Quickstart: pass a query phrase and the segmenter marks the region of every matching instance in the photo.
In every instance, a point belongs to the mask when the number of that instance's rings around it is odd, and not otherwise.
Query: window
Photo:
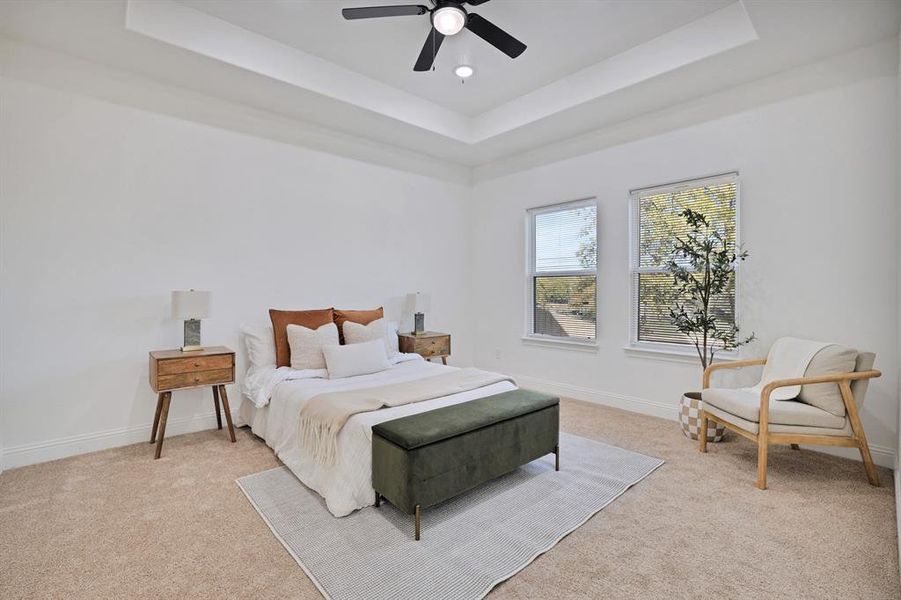
[[[597,244],[597,207],[595,199],[591,199],[529,210],[528,216],[529,234],[528,276],[528,293],[529,303],[527,335],[531,337],[560,339],[578,342],[594,342],[596,334],[597,296],[596,286]]]
[[[631,201],[632,214],[631,223],[631,275],[632,281],[631,342],[633,347],[668,348],[677,349],[692,346],[692,342],[670,322],[670,309],[675,298],[673,280],[664,267],[673,250],[676,238],[687,234],[689,228],[681,214],[686,207],[701,213],[730,243],[733,248],[737,245],[739,189],[737,173],[633,191]],[[736,282],[732,281],[729,291],[711,300],[713,313],[721,324],[734,324],[736,319]]]

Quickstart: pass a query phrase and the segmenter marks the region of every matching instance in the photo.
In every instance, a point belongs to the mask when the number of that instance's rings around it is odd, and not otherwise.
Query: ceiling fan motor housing
[[[435,5],[430,14],[430,19],[433,27],[441,33],[446,36],[458,34],[465,27],[468,20],[468,14],[461,2],[457,2],[450,0],[438,0]]]

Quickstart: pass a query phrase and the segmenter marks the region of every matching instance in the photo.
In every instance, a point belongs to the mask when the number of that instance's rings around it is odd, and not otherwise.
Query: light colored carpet
[[[891,472],[880,468],[881,489],[868,486],[860,463],[808,451],[771,448],[768,491],[754,489],[756,452],[752,443],[733,438],[699,455],[695,444],[683,437],[677,423],[580,402],[567,401],[562,404],[562,430],[663,459],[666,464],[491,593],[488,598],[614,598],[618,599],[779,598],[846,598],[897,599],[900,595]],[[163,458],[153,462],[151,444],[141,444],[8,471],[0,475],[0,598],[114,598],[207,597],[320,598],[320,594],[273,535],[233,480],[278,466],[272,451],[243,428],[236,444],[228,444],[225,432],[213,431],[167,438]]]
[[[328,598],[336,599],[401,600],[469,600],[481,598],[495,585],[513,575],[661,465],[661,460],[564,433],[560,440],[562,471],[554,471],[554,455],[546,456],[453,499],[422,511],[422,539],[415,542],[412,518],[385,501],[380,508],[370,507],[336,520],[316,493],[307,489],[285,466],[238,479],[238,483],[271,529]]]

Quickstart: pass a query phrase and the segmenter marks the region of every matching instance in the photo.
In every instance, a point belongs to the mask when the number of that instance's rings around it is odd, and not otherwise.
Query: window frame
[[[740,176],[737,170],[723,173],[634,189],[629,191],[629,243],[628,284],[627,288],[629,307],[629,343],[623,348],[627,351],[645,353],[650,356],[658,355],[671,355],[698,358],[696,348],[688,341],[684,344],[638,340],[638,298],[633,285],[636,274],[650,274],[666,272],[664,270],[638,266],[639,262],[640,218],[640,201],[643,196],[674,192],[730,182],[735,184],[736,207],[735,212],[735,248],[741,248],[741,209],[742,205]],[[735,302],[734,323],[740,323],[741,305],[741,260],[735,265]],[[740,348],[728,351],[717,351],[716,360],[734,360],[740,358]]]
[[[526,209],[525,228],[526,251],[525,288],[526,305],[523,341],[527,343],[537,343],[577,349],[596,349],[598,344],[599,330],[599,313],[600,299],[598,273],[600,250],[600,206],[595,196]],[[547,275],[546,271],[540,274],[536,270],[535,239],[535,216],[563,210],[580,208],[595,206],[595,221],[596,252],[594,269],[581,269],[552,272],[556,276],[595,276],[595,335],[593,339],[549,335],[536,333],[534,327],[535,277]]]

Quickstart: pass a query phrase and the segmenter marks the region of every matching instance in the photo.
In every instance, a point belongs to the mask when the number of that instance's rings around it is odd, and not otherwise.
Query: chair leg
[[[859,440],[859,448],[869,483],[875,487],[880,487],[880,480],[866,440],[864,437],[863,439]]]
[[[699,438],[699,450],[702,454],[707,452],[708,420],[709,419],[706,412],[702,410],[700,413],[700,426],[698,440]]]
[[[421,510],[420,505],[416,505],[415,508],[414,518],[415,530],[415,540],[418,541],[420,540],[420,524]]]
[[[375,492],[375,507],[380,507],[381,503],[381,497],[379,493],[377,492]]]
[[[879,487],[880,483],[877,471],[870,452],[864,430],[857,411],[857,407],[848,381],[844,380],[839,383],[840,390],[854,435],[862,458],[869,483],[875,487]]]
[[[767,440],[765,436],[758,435],[758,474],[756,488],[763,490],[767,489],[767,466],[768,444]]]

